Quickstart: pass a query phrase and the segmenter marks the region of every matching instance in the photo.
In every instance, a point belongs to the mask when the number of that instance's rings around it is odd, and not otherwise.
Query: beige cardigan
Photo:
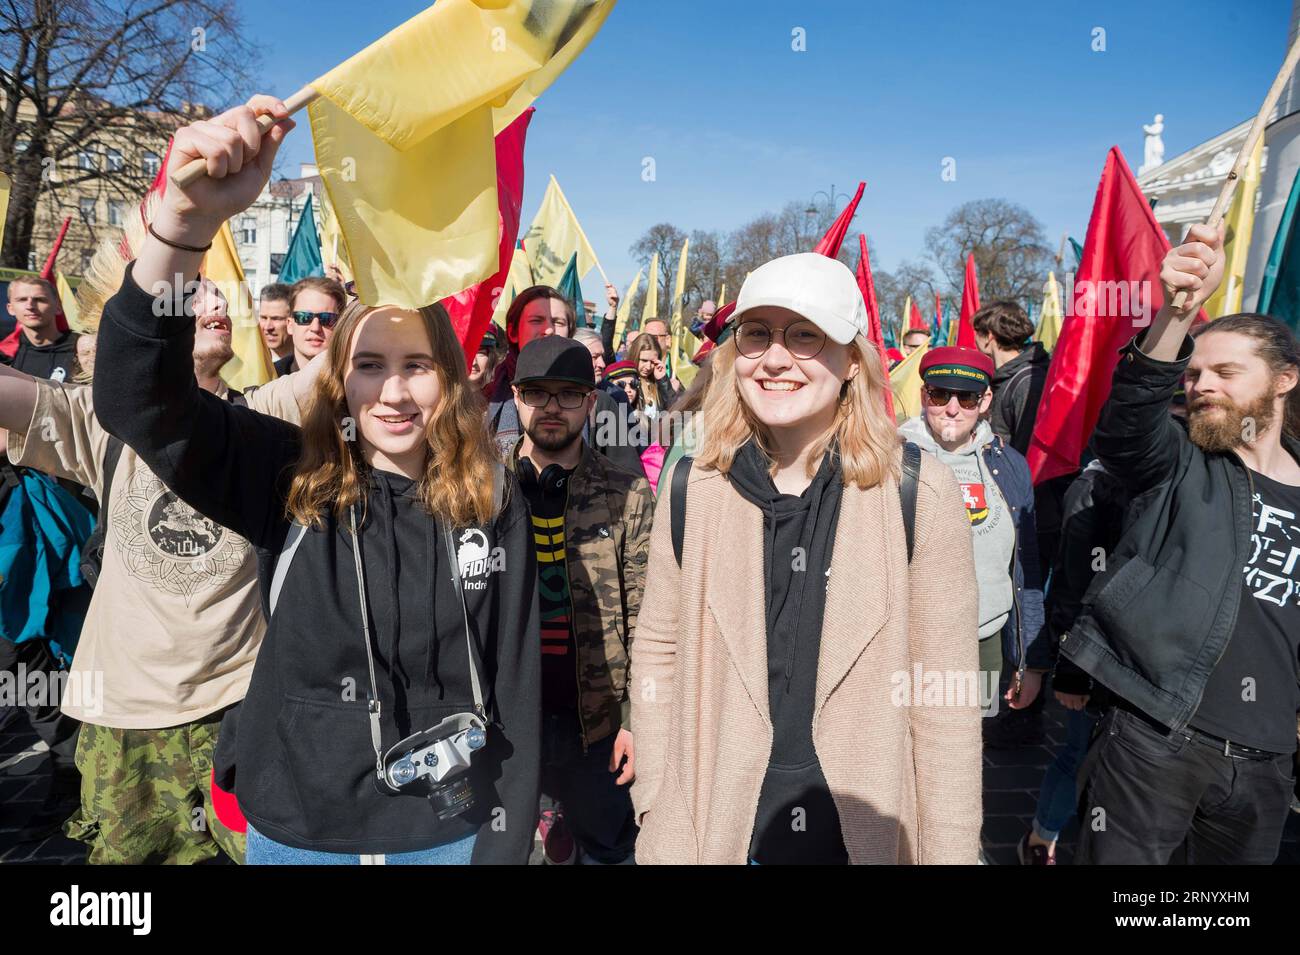
[[[897,482],[866,490],[844,488],[827,591],[813,722],[814,744],[840,817],[849,859],[854,863],[976,863],[981,823],[981,738],[978,700],[962,705],[902,705],[915,688],[914,664],[951,678],[978,672],[977,596],[971,530],[959,488],[950,469],[924,454],[918,493],[913,562],[909,570]],[[769,709],[761,510],[741,497],[719,472],[695,468],[690,473],[682,563],[678,568],[671,543],[671,479],[662,479],[642,609],[631,650],[632,727],[635,734],[637,775],[631,791],[641,831],[635,852],[638,863],[745,863],[773,738]]]

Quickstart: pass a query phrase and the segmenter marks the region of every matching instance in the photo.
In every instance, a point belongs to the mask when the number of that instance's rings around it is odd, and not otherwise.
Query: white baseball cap
[[[838,344],[849,344],[857,334],[868,335],[868,322],[864,300],[853,273],[841,262],[818,253],[809,252],[790,255],[771,260],[750,273],[741,287],[732,319],[733,325],[743,321],[744,313],[759,306],[773,306],[788,309],[813,322]]]

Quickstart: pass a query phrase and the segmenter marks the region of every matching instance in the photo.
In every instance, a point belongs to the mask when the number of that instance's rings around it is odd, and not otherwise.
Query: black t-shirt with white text
[[[1246,746],[1277,753],[1290,753],[1296,750],[1296,716],[1300,704],[1300,486],[1285,485],[1252,471],[1253,496],[1250,547],[1243,569],[1241,601],[1233,634],[1210,679],[1191,725],[1196,729]]]

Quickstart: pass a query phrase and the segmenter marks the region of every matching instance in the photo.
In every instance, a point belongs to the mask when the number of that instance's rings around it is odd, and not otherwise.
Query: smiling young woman
[[[282,102],[258,96],[249,105],[178,130],[170,157],[173,171],[193,159],[206,159],[209,176],[193,186],[168,188],[141,254],[104,310],[98,353],[116,373],[96,380],[95,403],[106,427],[136,449],[168,487],[198,510],[279,559],[263,568],[269,625],[242,707],[223,722],[215,766],[222,788],[233,787],[248,825],[248,863],[525,862],[529,852],[538,799],[540,712],[535,563],[526,501],[494,455],[462,353],[444,309],[351,306],[327,342],[328,358],[301,429],[199,392],[189,360],[194,321],[169,315],[171,277],[193,278],[202,252],[220,224],[246,208],[264,188],[285,125],[260,136],[254,116],[266,112],[287,125]]]
[[[672,519],[655,521],[644,601],[631,654],[633,679],[643,690],[632,697],[639,758],[633,798],[641,829],[638,862],[711,863],[976,862],[981,819],[979,694],[912,705],[898,690],[920,670],[976,676],[976,590],[969,523],[952,473],[928,457],[919,466],[911,554],[900,499],[901,443],[881,401],[885,375],[866,336],[865,308],[854,278],[840,262],[804,253],[771,261],[750,273],[737,299],[735,335],[712,353],[713,379],[704,408],[704,443],[684,482],[677,479],[685,458],[661,484],[658,513],[682,515],[680,550],[674,545]]]

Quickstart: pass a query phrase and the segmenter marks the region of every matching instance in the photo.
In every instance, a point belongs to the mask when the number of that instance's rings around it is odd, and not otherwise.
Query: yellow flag
[[[323,193],[321,197],[321,212],[319,233],[323,263],[327,269],[332,265],[337,265],[342,273],[344,282],[351,281],[354,275],[347,254],[347,249],[342,237],[342,232],[328,195]]]
[[[1224,221],[1226,228],[1224,247],[1225,264],[1223,278],[1217,290],[1205,303],[1204,307],[1209,318],[1213,319],[1241,311],[1247,256],[1254,224],[1256,195],[1260,181],[1260,171],[1263,142],[1262,136],[1245,168]]]
[[[10,189],[11,184],[10,179],[7,174],[0,172],[0,242],[3,239],[4,229],[7,216],[7,208],[9,203]]]
[[[643,306],[640,325],[643,329],[647,321],[658,317],[658,252],[653,254],[649,272],[646,297]]]
[[[506,325],[506,314],[515,296],[535,284],[525,251],[516,244],[505,283],[497,300],[493,316],[494,323],[504,329]]]
[[[80,332],[84,330],[80,323],[78,303],[70,284],[60,269],[55,271],[55,282],[63,313],[71,329]],[[2,229],[2,220],[0,220],[0,229]]]
[[[227,300],[229,317],[232,325],[232,346],[235,356],[222,368],[222,377],[228,386],[240,390],[271,381],[275,375],[269,351],[264,342],[254,312],[250,293],[236,249],[228,221],[214,237],[212,247],[206,255],[200,272],[217,285]]]
[[[625,333],[631,312],[632,301],[644,274],[644,269],[639,269],[637,273],[622,299],[617,309],[614,342],[616,350]],[[606,356],[608,360],[612,356]]]
[[[722,282],[721,291],[718,301],[715,303],[717,308],[720,309],[727,303],[725,302],[726,296],[726,284]]]
[[[311,84],[322,96],[309,107],[317,164],[336,215],[360,299],[368,304],[424,305],[463,290],[497,271],[499,234],[494,135],[511,123],[586,47],[613,8],[615,0],[441,0]]]
[[[1044,289],[1044,298],[1039,323],[1032,340],[1039,342],[1050,352],[1054,347],[1059,337],[1062,324],[1062,310],[1059,287],[1055,279],[1054,273],[1049,271],[1049,278]]]
[[[897,419],[899,423],[921,414],[921,389],[922,381],[919,370],[921,359],[930,346],[923,344],[904,358],[889,372],[890,384],[893,392]]]
[[[676,276],[671,327],[675,330],[681,329],[683,325],[683,312],[685,296],[685,289],[689,244],[689,238],[684,241],[680,256]]]
[[[538,283],[555,286],[562,276],[571,258],[577,254],[577,273],[579,282],[597,262],[595,254],[557,180],[552,174],[540,207],[524,237],[524,243],[532,269]]]

